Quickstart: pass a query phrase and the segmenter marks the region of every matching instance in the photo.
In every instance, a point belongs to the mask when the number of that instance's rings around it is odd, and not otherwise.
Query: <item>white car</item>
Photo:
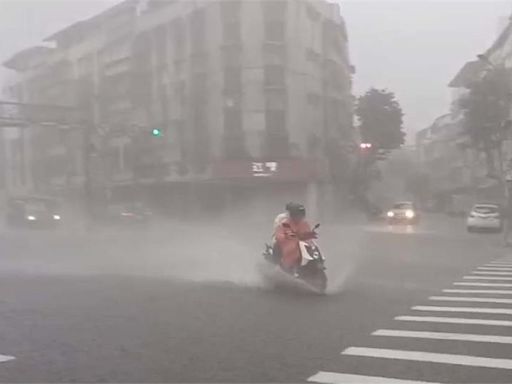
[[[495,204],[475,204],[467,217],[467,228],[468,232],[474,232],[480,230],[485,230],[499,232],[503,229],[503,221],[502,219],[499,205]]]
[[[419,221],[419,214],[413,203],[405,201],[406,202],[398,202],[394,204],[390,210],[386,213],[388,224],[417,224]]]

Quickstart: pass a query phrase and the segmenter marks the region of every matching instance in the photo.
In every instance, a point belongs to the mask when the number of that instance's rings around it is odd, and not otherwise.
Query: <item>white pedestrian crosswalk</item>
[[[512,271],[512,268],[510,267],[494,266],[492,267],[478,267],[477,270],[498,271]]]
[[[360,363],[363,367],[373,361],[380,360],[382,364],[377,365],[381,370],[387,360],[391,364],[434,364],[446,366],[458,366],[457,370],[473,368],[486,368],[496,372],[506,372],[512,383],[512,317],[512,298],[506,297],[512,293],[512,259],[501,259],[478,267],[459,281],[453,282],[453,287],[442,289],[443,294],[427,297],[429,304],[424,303],[410,307],[412,314],[401,314],[394,318],[396,327],[392,329],[377,329],[369,336],[379,345],[351,345],[340,353],[342,359],[361,359]],[[420,383],[446,382],[454,380],[449,378],[440,381],[438,376],[426,382],[424,374],[416,380],[410,377],[388,377],[388,375],[361,375],[356,372],[342,372],[320,371],[307,380],[311,382],[324,383]],[[390,345],[395,346],[397,340],[407,340],[407,349],[380,348],[383,342],[390,341]],[[427,343],[443,341],[449,344],[437,344],[434,351],[426,347]],[[493,354],[498,345],[502,347],[501,352]],[[458,343],[465,343],[464,348],[456,347]],[[444,347],[452,350],[443,351]],[[481,350],[486,351],[483,356]],[[460,354],[461,350],[467,353]],[[508,348],[504,353],[503,348]]]
[[[497,314],[512,315],[512,308],[497,308],[475,307],[463,307],[455,306],[457,307],[437,306],[415,306],[410,309],[417,311],[436,312],[448,312],[471,313],[480,313]]]
[[[472,273],[476,274],[485,275],[512,275],[512,272],[504,271],[475,271]]]
[[[498,368],[512,370],[512,359],[504,359],[479,357],[464,355],[449,354],[441,353],[432,353],[420,351],[399,350],[376,348],[351,347],[342,352],[343,355],[362,356],[388,359],[407,360],[438,363],[492,368]]]
[[[457,324],[487,325],[494,326],[501,326],[512,327],[512,321],[504,320],[490,320],[484,319],[462,318],[443,317],[425,316],[397,316],[394,320],[414,322],[434,323]]]
[[[512,299],[495,298],[479,297],[466,297],[460,296],[462,297],[454,296],[433,296],[429,298],[429,300],[438,301],[464,302],[472,302],[487,303],[508,304],[512,304]]]
[[[492,283],[472,282],[454,282],[453,285],[458,286],[487,287],[512,287],[512,283]]]
[[[481,290],[469,289],[445,289],[444,288],[443,293],[456,293],[477,294],[512,294],[512,290]]]
[[[367,384],[435,384],[431,382],[418,381],[402,380],[398,379],[381,377],[350,374],[346,374],[331,372],[323,372],[321,371],[316,374],[308,379],[308,381],[317,383],[334,384],[350,383]]]
[[[467,334],[455,333],[439,332],[417,331],[397,330],[393,330],[381,329],[383,330],[378,330],[372,333],[373,336],[384,336],[395,337],[416,338],[424,339],[447,340],[468,341],[475,342],[487,342],[507,344],[512,344],[512,337],[506,336],[485,335],[477,334]]]
[[[464,276],[463,279],[472,280],[512,280],[512,277],[508,277],[492,276]]]

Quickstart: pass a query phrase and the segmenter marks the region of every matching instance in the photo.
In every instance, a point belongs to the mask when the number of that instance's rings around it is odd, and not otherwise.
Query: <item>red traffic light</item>
[[[372,144],[370,143],[361,143],[360,146],[361,149],[370,149],[372,148]]]

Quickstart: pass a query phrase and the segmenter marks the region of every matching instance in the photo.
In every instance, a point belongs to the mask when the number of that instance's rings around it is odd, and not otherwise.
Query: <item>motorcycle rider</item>
[[[289,208],[294,206],[292,205],[295,204],[291,202],[286,204],[285,208],[285,212],[278,214],[274,220],[274,224],[273,228],[274,236],[277,228],[286,220],[290,218],[289,209]],[[274,238],[275,241],[275,236]]]
[[[277,216],[274,223],[275,227],[274,234],[275,244],[278,249],[280,257],[280,264],[283,269],[287,271],[295,274],[301,260],[299,241],[304,241],[316,238],[316,233],[312,231],[310,226],[306,219],[306,211],[304,205],[297,203],[288,203],[286,206],[286,214],[281,214]]]

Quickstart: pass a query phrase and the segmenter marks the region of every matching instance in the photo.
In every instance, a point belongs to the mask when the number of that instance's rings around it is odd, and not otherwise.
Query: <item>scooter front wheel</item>
[[[306,278],[306,282],[320,294],[324,294],[327,289],[327,276],[324,270],[317,270]]]

